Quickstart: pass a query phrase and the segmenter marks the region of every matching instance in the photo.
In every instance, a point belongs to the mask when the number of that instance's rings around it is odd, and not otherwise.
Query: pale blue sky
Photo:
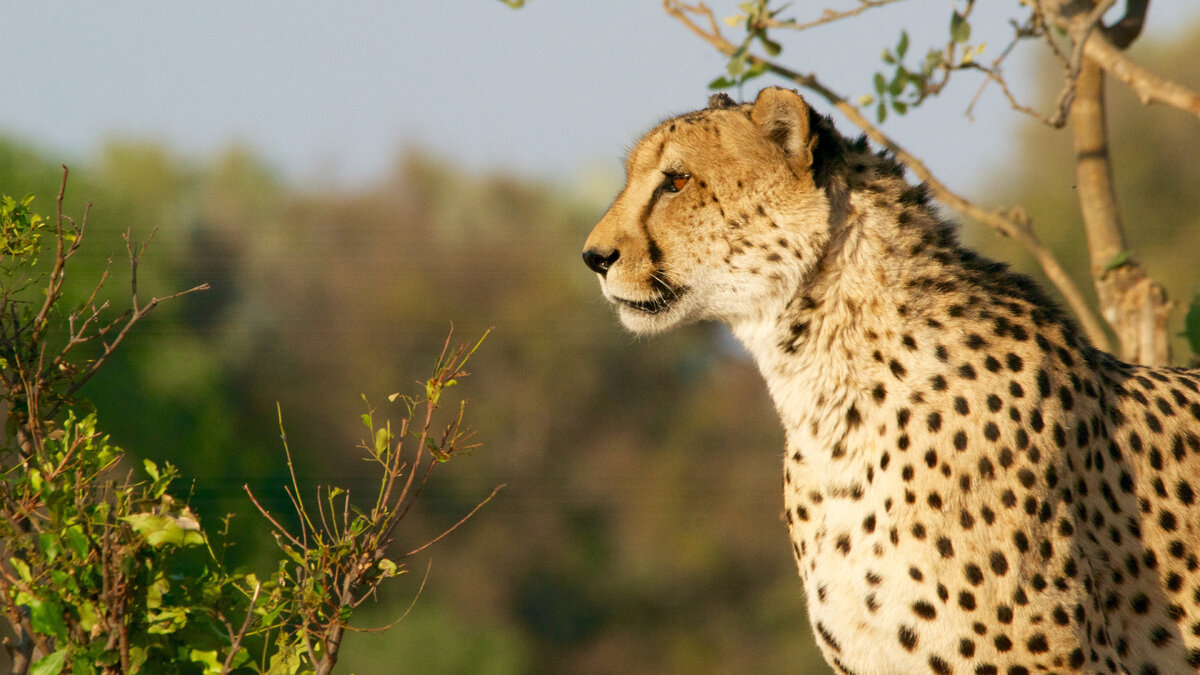
[[[496,0],[210,0],[192,3],[139,0],[4,2],[0,14],[6,37],[0,43],[0,133],[21,135],[69,160],[86,156],[113,136],[157,139],[187,154],[204,156],[234,141],[253,147],[288,176],[306,181],[362,182],[385,171],[404,144],[416,144],[475,169],[503,169],[572,180],[596,165],[617,171],[619,157],[640,133],[664,116],[704,105],[707,83],[723,68],[723,59],[664,13],[658,0],[531,0],[524,10],[512,11]],[[827,83],[850,97],[869,92],[880,49],[894,43],[901,26],[911,31],[915,52],[945,36],[949,4],[940,0],[910,0],[839,26],[815,30],[786,40],[785,61],[800,70],[820,72]],[[1003,160],[1017,119],[993,92],[973,124],[961,115],[978,82],[965,79],[926,112],[888,124],[888,130],[921,154],[955,186],[967,189]],[[1200,18],[1200,3],[1176,0],[1151,6],[1151,35],[1162,35]],[[978,15],[1002,18],[1017,2],[979,2]],[[1004,26],[984,36],[979,20],[975,37],[989,40],[988,56],[1003,46]],[[824,4],[798,1],[790,13],[813,17]],[[736,1],[712,1],[719,17],[735,13]],[[768,81],[764,77],[746,88],[747,98]],[[1024,61],[1015,61],[1010,72],[1020,76]]]

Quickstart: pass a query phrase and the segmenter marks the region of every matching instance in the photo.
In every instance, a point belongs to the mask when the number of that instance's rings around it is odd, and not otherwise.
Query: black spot
[[[975,380],[977,376],[974,367],[970,364],[963,364],[959,367],[958,372],[959,376],[968,380]]]
[[[967,445],[967,436],[965,432],[960,430],[954,434],[953,441],[954,446],[959,452],[964,451]]]
[[[1047,640],[1044,634],[1038,633],[1028,639],[1026,645],[1029,651],[1034,654],[1039,654],[1047,652],[1049,648]]]
[[[950,540],[945,537],[939,537],[936,542],[936,547],[940,555],[944,558],[952,558],[954,555],[954,548]]]
[[[932,620],[936,618],[937,614],[935,607],[927,601],[922,600],[912,604],[912,611],[921,618],[927,620]]]
[[[995,442],[1000,437],[1000,431],[995,422],[990,421],[985,424],[983,429],[985,438],[990,441]]]
[[[1073,396],[1070,389],[1065,386],[1060,386],[1058,393],[1059,399],[1063,410],[1066,411],[1073,409],[1074,403]]]
[[[1001,634],[994,638],[994,644],[997,650],[1003,653],[1011,650],[1013,644],[1010,638],[1003,634]]]
[[[829,631],[823,625],[819,620],[815,624],[818,633],[825,643],[835,652],[840,653],[841,649],[839,643]]]
[[[882,383],[876,383],[872,391],[872,397],[876,404],[882,404],[886,398],[887,393]]]
[[[862,417],[856,405],[852,404],[846,412],[846,420],[848,429],[851,430],[855,429],[861,425],[862,421]]]
[[[930,432],[936,432],[940,430],[942,422],[941,414],[937,412],[931,412],[927,418],[927,426]]]
[[[1044,369],[1039,369],[1036,378],[1040,395],[1044,398],[1048,397],[1051,393],[1049,379],[1048,375]]]
[[[960,591],[958,598],[958,602],[961,608],[967,611],[972,611],[976,609],[976,600],[975,595],[967,591]]]
[[[948,663],[940,657],[936,655],[931,655],[929,658],[929,664],[933,672],[939,675],[951,675],[953,671]]]
[[[906,370],[902,364],[893,359],[889,363],[889,367],[893,375],[898,379],[902,379],[906,374]]]
[[[899,642],[907,651],[912,652],[916,647],[918,640],[916,632],[914,631],[912,627],[901,625],[899,631]]]
[[[934,391],[943,391],[947,389],[947,380],[941,375],[935,375],[930,380],[930,384]]]
[[[1176,495],[1180,502],[1186,505],[1191,505],[1195,499],[1195,494],[1190,484],[1182,480],[1178,482],[1176,489]]]
[[[1008,570],[1008,563],[1006,558],[1003,553],[997,550],[998,551],[992,551],[989,556],[989,564],[994,573],[1000,576],[1004,576]]]

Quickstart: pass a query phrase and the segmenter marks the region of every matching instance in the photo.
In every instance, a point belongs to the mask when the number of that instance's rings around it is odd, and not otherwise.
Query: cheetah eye
[[[690,179],[690,174],[670,173],[666,173],[662,189],[667,192],[675,193],[680,192],[686,186]]]

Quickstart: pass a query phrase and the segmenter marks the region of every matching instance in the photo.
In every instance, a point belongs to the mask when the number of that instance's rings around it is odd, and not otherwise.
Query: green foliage
[[[315,516],[301,498],[294,472],[290,491],[302,522],[299,539],[262,509],[276,529],[284,556],[266,579],[224,566],[191,506],[172,492],[180,471],[172,464],[142,459],[143,478],[121,467],[128,459],[98,428],[97,414],[73,396],[160,299],[142,303],[136,295],[136,269],[146,248],[127,244],[134,278],[132,309],[110,320],[97,298],[107,273],[79,305],[66,302],[66,272],[87,231],[87,216],[77,222],[60,211],[67,180],[65,170],[56,219],[48,220],[31,211],[32,200],[0,196],[0,226],[5,236],[0,257],[0,355],[0,409],[6,410],[5,444],[0,453],[0,608],[17,638],[13,654],[13,673],[231,673],[237,671],[282,675],[305,672],[328,673],[334,667],[353,610],[376,593],[381,582],[404,572],[402,560],[386,557],[398,524],[413,506],[434,466],[471,447],[463,422],[465,402],[442,434],[430,433],[441,394],[467,374],[463,367],[475,349],[450,351],[448,339],[422,399],[397,396],[408,412],[397,435],[415,434],[416,457],[404,459],[389,422],[377,429],[367,415],[374,442],[363,446],[381,471],[379,494],[369,512],[354,508],[345,489],[329,488]],[[411,414],[422,405],[423,421],[410,427]],[[104,342],[91,357],[77,347]]]
[[[728,74],[718,77],[708,84],[710,89],[723,89],[741,86],[746,82],[767,72],[767,63],[751,59],[751,50],[757,42],[769,56],[778,56],[782,51],[782,46],[769,37],[765,22],[776,18],[788,5],[773,9],[769,9],[770,0],[753,0],[737,4],[742,13],[727,18],[726,23],[732,26],[743,25],[746,31],[746,37],[730,57],[726,68]]]
[[[1193,297],[1184,319],[1184,333],[1194,357],[1200,357],[1200,294]]]

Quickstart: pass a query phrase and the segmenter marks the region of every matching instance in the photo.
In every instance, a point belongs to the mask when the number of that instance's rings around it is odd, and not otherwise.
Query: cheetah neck
[[[844,214],[814,275],[758,318],[733,326],[734,333],[753,355],[765,379],[787,435],[789,457],[801,455],[813,474],[820,476],[829,490],[842,491],[860,486],[883,450],[877,439],[883,435],[883,425],[918,392],[910,385],[945,367],[930,350],[905,349],[903,345],[919,340],[927,343],[937,332],[963,328],[946,326],[928,286],[968,286],[970,273],[960,263],[967,255],[958,246],[951,229],[922,199],[906,200],[900,196],[909,187],[897,180],[850,191],[843,206]]]

